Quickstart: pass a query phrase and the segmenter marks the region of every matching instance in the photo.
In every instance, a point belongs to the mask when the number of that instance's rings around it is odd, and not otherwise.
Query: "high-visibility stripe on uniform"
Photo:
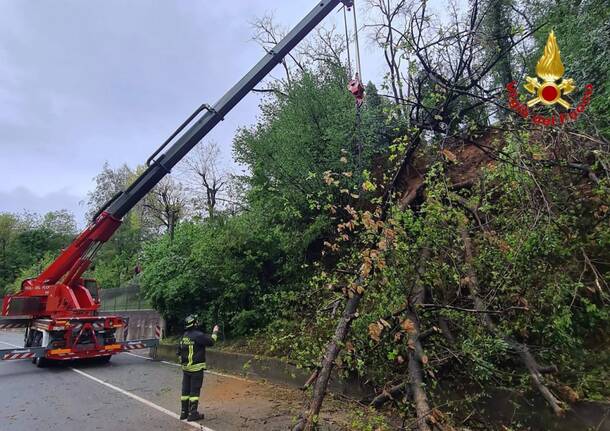
[[[207,369],[206,368],[206,363],[196,363],[198,364],[193,364],[189,365],[187,364],[182,366],[182,370],[189,372],[195,372],[203,370]]]
[[[189,351],[188,356],[188,360],[187,367],[193,366],[192,365],[193,363],[194,347],[192,344],[188,346]]]
[[[189,396],[181,396],[181,401],[185,401],[189,400]]]
[[[193,402],[191,401],[198,401],[199,399],[198,395],[197,397],[191,397],[190,396],[189,401]]]

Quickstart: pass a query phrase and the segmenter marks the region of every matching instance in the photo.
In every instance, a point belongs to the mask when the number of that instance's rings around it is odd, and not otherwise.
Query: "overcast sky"
[[[87,192],[94,186],[92,180],[107,160],[114,168],[125,162],[132,167],[143,163],[151,152],[202,102],[213,103],[261,57],[262,51],[251,39],[251,21],[268,13],[273,13],[277,22],[287,27],[293,26],[316,4],[316,0],[244,0],[219,2],[206,0],[163,1],[157,0],[65,0],[43,1],[0,0],[0,211],[20,212],[24,210],[42,213],[65,208],[75,213],[82,224]],[[250,95],[207,137],[220,143],[226,164],[231,164],[231,143],[236,127],[253,124],[257,114],[258,96]],[[363,40],[363,64],[365,78],[382,74],[381,61],[372,57],[372,50]],[[342,22],[342,14],[334,13],[325,23]]]

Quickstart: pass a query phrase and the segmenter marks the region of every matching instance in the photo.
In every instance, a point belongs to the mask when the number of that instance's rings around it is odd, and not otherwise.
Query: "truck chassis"
[[[63,361],[96,358],[103,362],[109,361],[113,355],[126,351],[156,347],[159,339],[148,339],[129,341],[117,341],[117,332],[125,327],[126,323],[123,318],[115,316],[102,316],[68,317],[59,319],[45,318],[34,319],[28,316],[16,316],[8,318],[0,318],[0,329],[13,329],[24,328],[24,348],[0,349],[0,360],[8,360],[31,359],[33,363],[40,367],[51,361]]]

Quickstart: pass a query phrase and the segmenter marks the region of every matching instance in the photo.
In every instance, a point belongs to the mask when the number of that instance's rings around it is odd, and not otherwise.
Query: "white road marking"
[[[127,396],[140,402],[175,419],[180,421],[179,415],[132,393],[104,381],[77,369],[69,368],[74,372]],[[215,431],[196,422],[183,422],[187,425],[195,429],[202,431]],[[11,343],[0,341],[0,343],[16,348],[20,348],[23,346],[18,346]],[[126,353],[131,355],[146,359],[151,359],[140,355],[136,355],[131,353]]]
[[[128,355],[129,355],[141,358],[148,360],[151,360],[151,358],[144,356],[136,354],[129,352],[122,352],[124,353]]]
[[[23,348],[23,346],[13,345],[15,344],[4,342],[5,341],[0,341],[0,343],[13,347],[18,348]]]
[[[138,396],[104,381],[99,379],[80,370],[69,368],[73,371],[98,383],[110,388],[134,399],[159,411],[174,418],[179,420],[179,415]],[[207,370],[204,372],[223,377],[230,378],[247,382],[252,382],[252,380]],[[215,431],[198,423],[188,422],[184,422],[188,425],[196,429],[203,431]],[[128,352],[124,352],[125,354],[148,360],[152,360],[154,359]],[[0,343],[8,345],[12,347],[20,348],[23,347],[2,341]],[[159,361],[165,364],[175,366],[180,366],[179,364],[166,361]]]
[[[147,400],[132,393],[97,378],[78,369],[70,368],[73,371],[81,375],[122,394],[127,396],[148,406],[177,420],[180,420],[179,415]],[[210,428],[204,426],[195,422],[182,422],[193,428],[203,431],[215,431]]]
[[[244,378],[226,374],[220,373],[213,371],[209,370],[205,370],[205,373],[209,373],[210,374],[228,378],[230,378],[247,382],[253,382],[255,381]],[[152,358],[139,355],[128,352],[123,352],[126,354],[147,360],[155,360]],[[160,362],[168,365],[175,366],[179,367],[181,365],[179,364],[161,360]]]

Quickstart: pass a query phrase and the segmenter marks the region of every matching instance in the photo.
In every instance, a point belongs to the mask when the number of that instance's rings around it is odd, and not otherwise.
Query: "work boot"
[[[196,421],[203,420],[204,418],[204,414],[198,412],[198,401],[190,401],[189,408],[189,414],[187,420],[188,421]]]
[[[180,420],[184,420],[187,419],[189,412],[189,400],[182,400],[181,403],[181,409]]]

